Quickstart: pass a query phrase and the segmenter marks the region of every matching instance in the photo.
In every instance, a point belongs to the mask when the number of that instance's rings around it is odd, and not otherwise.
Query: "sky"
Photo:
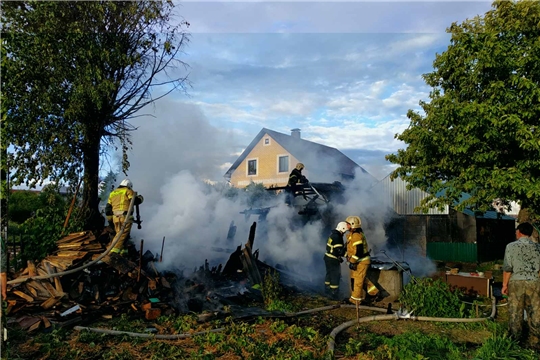
[[[419,100],[428,100],[430,89],[423,82],[422,75],[431,71],[435,54],[443,52],[449,44],[450,37],[444,30],[455,21],[460,22],[489,10],[492,3],[483,1],[455,2],[446,1],[386,2],[369,1],[325,2],[290,1],[268,2],[253,1],[247,2],[228,1],[218,2],[184,1],[176,3],[176,10],[189,24],[190,40],[181,58],[189,67],[177,71],[189,75],[190,86],[187,93],[177,92],[157,104],[149,112],[163,114],[163,122],[182,121],[181,117],[198,115],[192,121],[200,121],[210,128],[200,138],[216,136],[229,146],[209,161],[221,163],[208,179],[221,182],[226,170],[263,127],[287,134],[294,128],[300,128],[303,138],[339,149],[378,179],[383,179],[395,167],[384,160],[384,156],[406,146],[393,137],[409,125],[406,114],[409,109],[419,110]],[[186,114],[177,109],[190,108]]]
[[[186,1],[177,4],[177,10],[189,23],[190,41],[181,58],[190,67],[177,69],[178,74],[189,74],[190,86],[187,91],[170,94],[143,111],[150,115],[134,118],[133,147],[129,154],[130,168],[128,175],[134,184],[134,189],[146,198],[141,206],[142,230],[132,229],[133,239],[145,239],[145,248],[159,254],[164,235],[166,239],[164,261],[159,267],[183,267],[187,269],[202,265],[205,258],[215,265],[228,259],[228,252],[215,252],[214,248],[234,249],[246,241],[254,218],[246,219],[240,212],[246,208],[245,199],[227,200],[218,189],[206,186],[202,180],[224,183],[224,173],[263,127],[287,134],[294,128],[301,128],[302,138],[340,149],[377,179],[385,178],[393,168],[383,157],[405,146],[393,137],[408,126],[407,110],[418,109],[419,100],[427,100],[430,89],[423,83],[422,74],[431,71],[435,54],[443,52],[449,44],[450,37],[444,31],[455,21],[459,22],[490,10],[490,3],[481,1],[469,2],[357,2],[195,2]],[[279,200],[269,213],[265,241],[258,232],[255,242],[263,260],[293,264],[303,273],[320,274],[324,267],[322,258],[329,231],[320,221],[299,228],[293,224],[294,211]],[[362,187],[362,176],[346,188],[346,202],[335,209],[341,221],[350,215],[361,215],[368,242],[374,253],[386,247],[387,238],[383,225],[388,218],[379,198]],[[428,273],[435,268],[417,249],[401,249],[393,255],[400,260],[406,259],[418,274]],[[225,239],[232,220],[237,225],[237,238],[233,241]]]
[[[189,66],[171,70],[171,76],[188,76],[189,84],[186,92],[174,92],[147,107],[131,123],[138,129],[132,133],[132,148],[128,153],[130,165],[127,175],[145,200],[141,207],[142,229],[133,228],[131,235],[136,245],[144,238],[144,249],[160,254],[163,236],[166,238],[162,263],[156,265],[161,269],[194,269],[208,259],[211,266],[224,265],[231,250],[246,242],[251,224],[258,219],[240,214],[248,206],[244,196],[232,199],[223,196],[226,171],[263,127],[289,135],[292,128],[301,128],[302,138],[339,149],[380,181],[395,168],[384,159],[386,155],[406,146],[394,138],[410,124],[406,114],[409,109],[419,110],[419,101],[428,101],[430,89],[423,82],[422,75],[431,71],[435,55],[444,51],[451,42],[445,29],[453,23],[490,11],[491,3],[483,1],[456,2],[446,1],[347,1],[341,2],[313,1],[225,1],[219,2],[184,1],[176,3],[177,21],[182,18],[189,23],[189,42],[179,58]],[[268,214],[265,233],[260,222],[254,247],[260,249],[261,259],[272,265],[280,263],[292,266],[300,273],[319,276],[324,272],[323,254],[330,228],[350,215],[359,215],[373,255],[385,249],[397,260],[406,260],[415,274],[421,276],[435,270],[434,265],[415,248],[388,249],[384,225],[389,219],[381,198],[366,190],[363,176],[359,176],[345,189],[346,202],[335,207],[336,224],[324,224],[317,220],[300,227],[295,223],[296,211],[277,198]],[[103,176],[110,170],[118,172],[119,154],[113,154],[102,165]],[[232,221],[237,227],[236,238],[231,240],[226,237]],[[119,174],[115,186],[125,177]],[[216,183],[215,187],[208,186],[205,181]]]

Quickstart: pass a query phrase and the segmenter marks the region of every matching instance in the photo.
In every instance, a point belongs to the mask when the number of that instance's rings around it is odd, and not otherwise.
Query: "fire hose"
[[[226,328],[220,328],[191,333],[175,334],[160,334],[140,333],[107,329],[77,326],[75,326],[73,330],[80,331],[87,331],[111,335],[125,335],[133,337],[152,339],[172,340],[179,339],[183,339],[198,335],[203,335],[209,333],[214,333],[224,331]],[[341,308],[350,308],[355,306],[353,305],[338,304],[306,310],[294,313],[285,313],[283,317],[293,317],[305,315],[313,313]],[[377,311],[382,312],[387,312],[386,309],[361,305],[359,308],[363,310]],[[273,313],[268,313],[268,317],[280,317]]]
[[[481,318],[445,318],[417,316],[412,316],[412,312],[405,312],[399,311],[391,314],[379,315],[372,315],[349,321],[342,324],[332,330],[327,346],[327,351],[333,359],[335,344],[335,338],[340,332],[356,324],[365,322],[374,321],[390,320],[409,319],[415,321],[459,322],[479,322],[494,319],[496,314],[496,300],[493,296],[492,301],[492,311],[489,317]],[[221,328],[213,329],[191,333],[173,334],[160,334],[140,333],[99,328],[75,326],[73,330],[80,331],[87,331],[111,335],[124,335],[141,338],[150,339],[172,340],[189,338],[198,335],[221,332],[226,328]],[[352,305],[339,304],[306,310],[294,313],[284,313],[285,317],[294,317],[313,313],[341,308],[356,308]],[[388,312],[388,310],[383,308],[359,305],[358,309],[381,312]],[[276,317],[274,313],[269,313],[269,317]]]
[[[114,237],[112,242],[109,246],[99,257],[94,260],[79,267],[61,272],[45,275],[26,277],[20,277],[16,279],[6,282],[11,285],[25,282],[29,280],[40,280],[52,278],[75,273],[91,266],[99,261],[107,255],[112,250],[119,240],[125,229],[127,222],[124,222],[119,232]],[[137,194],[135,191],[133,198],[131,200],[126,217],[129,218],[133,212],[134,205]]]
[[[335,346],[335,338],[340,332],[358,323],[381,320],[390,320],[409,319],[415,321],[453,322],[459,322],[463,323],[480,322],[494,319],[496,314],[496,298],[492,296],[492,312],[488,317],[476,318],[447,318],[437,317],[413,316],[411,312],[404,311],[406,312],[399,311],[393,314],[381,315],[372,315],[348,321],[333,329],[330,335],[330,340],[328,341],[327,350],[333,359],[333,357]]]

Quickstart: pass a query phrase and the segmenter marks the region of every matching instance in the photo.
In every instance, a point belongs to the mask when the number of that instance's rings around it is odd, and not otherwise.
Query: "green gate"
[[[477,243],[457,243],[437,242],[427,243],[427,256],[433,260],[460,262],[467,262],[472,263],[477,262]]]

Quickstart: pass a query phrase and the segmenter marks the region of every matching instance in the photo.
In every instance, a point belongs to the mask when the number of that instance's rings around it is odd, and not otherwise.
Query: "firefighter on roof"
[[[371,262],[370,259],[370,255],[366,238],[361,227],[361,219],[357,216],[349,216],[345,221],[350,224],[351,229],[347,237],[347,260],[349,263],[351,283],[351,296],[349,300],[352,304],[358,304],[365,299],[363,292],[363,285]]]

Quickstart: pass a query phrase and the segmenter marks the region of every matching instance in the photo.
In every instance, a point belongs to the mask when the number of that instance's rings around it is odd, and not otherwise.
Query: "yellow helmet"
[[[303,170],[304,168],[304,164],[302,163],[297,163],[296,168],[298,170]]]
[[[348,218],[347,216],[346,222],[350,224],[352,229],[360,228],[361,226],[361,221],[360,217],[356,216],[349,216]]]

